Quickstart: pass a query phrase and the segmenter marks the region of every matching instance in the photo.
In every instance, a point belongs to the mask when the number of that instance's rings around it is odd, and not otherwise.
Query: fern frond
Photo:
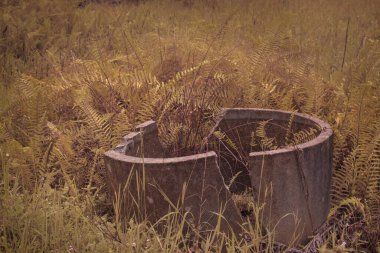
[[[379,216],[380,218],[380,135],[378,135],[374,141],[373,148],[368,158],[368,171],[369,169],[367,188],[365,197],[371,217],[375,226],[376,222],[378,227],[380,224]]]
[[[0,122],[0,144],[1,144],[12,139],[12,136],[11,135],[7,130],[4,124],[4,122]]]
[[[149,91],[143,99],[141,99],[138,110],[137,119],[139,122],[143,122],[149,120],[158,118],[157,117],[158,111],[157,107],[161,106],[160,105],[160,102],[161,96],[158,91],[159,90],[153,89]]]
[[[235,152],[239,152],[237,145],[234,142],[234,141],[229,138],[224,132],[218,131],[214,131],[213,134],[218,140],[223,142]]]
[[[307,128],[309,129],[303,129],[293,134],[292,140],[290,141],[290,145],[295,146],[312,140],[316,138],[318,132],[319,132],[316,128],[312,127]]]
[[[22,74],[18,79],[17,85],[21,94],[22,94],[27,98],[31,98],[35,96],[37,94],[43,91],[45,84],[45,83],[39,80],[32,77],[33,76]]]
[[[178,145],[178,140],[181,136],[181,132],[183,132],[184,125],[180,123],[176,122],[170,122],[169,124],[165,125],[159,125],[159,127],[160,139],[165,147],[173,147],[175,153],[176,152],[177,152],[180,147]]]
[[[277,142],[275,138],[268,137],[268,136],[265,129],[267,125],[271,120],[265,120],[267,121],[263,121],[259,122],[258,126],[256,129],[256,136],[260,138],[260,143],[262,150],[274,150],[278,148]]]
[[[145,71],[141,71],[135,70],[132,75],[129,76],[129,79],[131,82],[141,86],[155,87],[160,85],[160,83],[156,77],[150,73],[148,73]]]
[[[85,102],[79,102],[78,105],[82,112],[83,112],[89,128],[93,131],[94,135],[99,137],[102,144],[103,149],[104,148],[108,147],[111,145],[112,141],[112,133],[110,121],[110,119],[109,115],[107,120],[107,115],[102,115],[97,112],[91,105]]]
[[[350,217],[353,217],[359,214],[363,219],[366,216],[365,207],[364,205],[359,198],[353,197],[342,200],[338,205],[331,209],[328,215],[328,220],[339,220],[346,219]]]
[[[252,131],[251,134],[250,145],[251,149],[253,149],[258,145],[257,143],[255,131]]]
[[[366,199],[369,207],[369,214],[373,213],[378,214],[379,210],[378,209],[380,190],[380,184],[379,141],[379,133],[372,138],[373,140],[366,143],[359,142],[359,145],[352,150],[348,155],[346,155],[342,163],[337,164],[333,176],[332,195],[333,204],[337,204],[341,200],[345,198],[354,197]],[[373,134],[369,134],[365,139]]]
[[[113,145],[115,145],[119,143],[121,138],[131,131],[133,127],[130,116],[127,110],[123,109],[121,111],[112,118],[112,129],[114,137],[114,141]]]
[[[292,127],[296,111],[293,111],[290,116],[289,119],[288,124],[286,130],[285,141],[285,145],[289,145],[290,143],[290,138],[292,131]]]
[[[193,74],[199,71],[204,65],[209,64],[209,61],[205,60],[199,64],[195,66],[188,68],[179,72],[175,74],[175,77],[168,81],[166,85],[165,83],[164,86],[172,87],[174,86],[180,81],[187,77],[191,74]]]

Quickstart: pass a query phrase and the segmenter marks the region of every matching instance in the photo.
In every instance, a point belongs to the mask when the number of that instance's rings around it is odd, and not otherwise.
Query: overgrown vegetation
[[[136,224],[132,219],[122,227],[117,216],[117,204],[108,200],[104,176],[102,153],[112,147],[138,123],[151,118],[159,122],[161,141],[176,155],[197,152],[205,136],[213,125],[216,114],[223,107],[260,107],[302,112],[314,115],[330,123],[335,132],[334,161],[334,175],[332,189],[333,208],[325,226],[305,249],[314,253],[319,246],[323,252],[379,252],[380,218],[380,2],[375,0],[300,1],[264,0],[247,1],[207,0],[122,2],[118,1],[46,1],[42,0],[18,1],[1,1],[0,39],[0,161],[2,166],[0,189],[0,252],[64,251],[77,252],[170,252],[194,250],[199,252],[218,251],[225,247],[232,252],[274,252],[276,248],[270,234],[261,230],[259,208],[254,206],[257,224],[251,230],[252,241],[239,245],[232,238],[220,241],[216,232],[193,245],[187,234],[182,234],[182,224],[175,214],[167,215],[168,230],[160,234],[151,223]]]

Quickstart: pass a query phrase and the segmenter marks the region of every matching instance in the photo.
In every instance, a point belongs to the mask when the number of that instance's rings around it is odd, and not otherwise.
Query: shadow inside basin
[[[231,192],[236,193],[241,193],[246,191],[252,187],[251,184],[249,169],[249,154],[256,152],[260,152],[284,148],[294,144],[296,140],[302,139],[302,134],[309,133],[309,136],[303,136],[305,142],[318,136],[321,131],[320,126],[311,118],[308,115],[294,114],[285,111],[258,109],[232,108],[234,109],[223,109],[216,124],[207,138],[207,150],[212,150],[216,152],[218,156],[218,163],[223,177]],[[260,137],[260,129],[264,129],[265,140]]]

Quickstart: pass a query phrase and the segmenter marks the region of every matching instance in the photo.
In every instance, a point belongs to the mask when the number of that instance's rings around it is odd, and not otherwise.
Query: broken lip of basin
[[[132,156],[126,155],[120,152],[113,150],[106,152],[106,155],[112,158],[122,161],[139,164],[169,164],[178,163],[197,160],[197,159],[201,159],[211,157],[216,157],[216,153],[213,151],[192,155],[179,157],[163,158],[147,158]]]

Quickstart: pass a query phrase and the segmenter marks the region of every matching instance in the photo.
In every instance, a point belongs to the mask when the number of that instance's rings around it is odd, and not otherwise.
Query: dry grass
[[[347,1],[282,1],[276,0],[240,1],[145,1],[110,4],[105,1],[78,6],[78,1],[46,1],[42,0],[18,1],[1,1],[0,35],[0,159],[2,167],[0,189],[0,251],[7,252],[144,252],[164,252],[187,251],[193,247],[200,252],[217,252],[224,247],[213,235],[193,245],[187,234],[180,233],[182,226],[175,214],[168,214],[168,231],[163,234],[147,223],[138,224],[131,219],[122,227],[117,218],[117,210],[107,197],[104,181],[104,167],[101,154],[116,144],[135,124],[151,118],[159,121],[161,139],[177,154],[197,150],[205,134],[213,124],[215,113],[222,107],[260,107],[299,111],[317,116],[330,123],[335,131],[333,208],[324,234],[322,251],[379,252],[380,132],[379,124],[380,102],[380,23],[379,0]],[[237,245],[231,240],[227,248],[232,252],[273,252],[277,250],[269,232],[262,230],[260,209],[254,202],[239,197],[239,201],[253,210],[255,222],[250,232],[253,239],[250,243]]]

